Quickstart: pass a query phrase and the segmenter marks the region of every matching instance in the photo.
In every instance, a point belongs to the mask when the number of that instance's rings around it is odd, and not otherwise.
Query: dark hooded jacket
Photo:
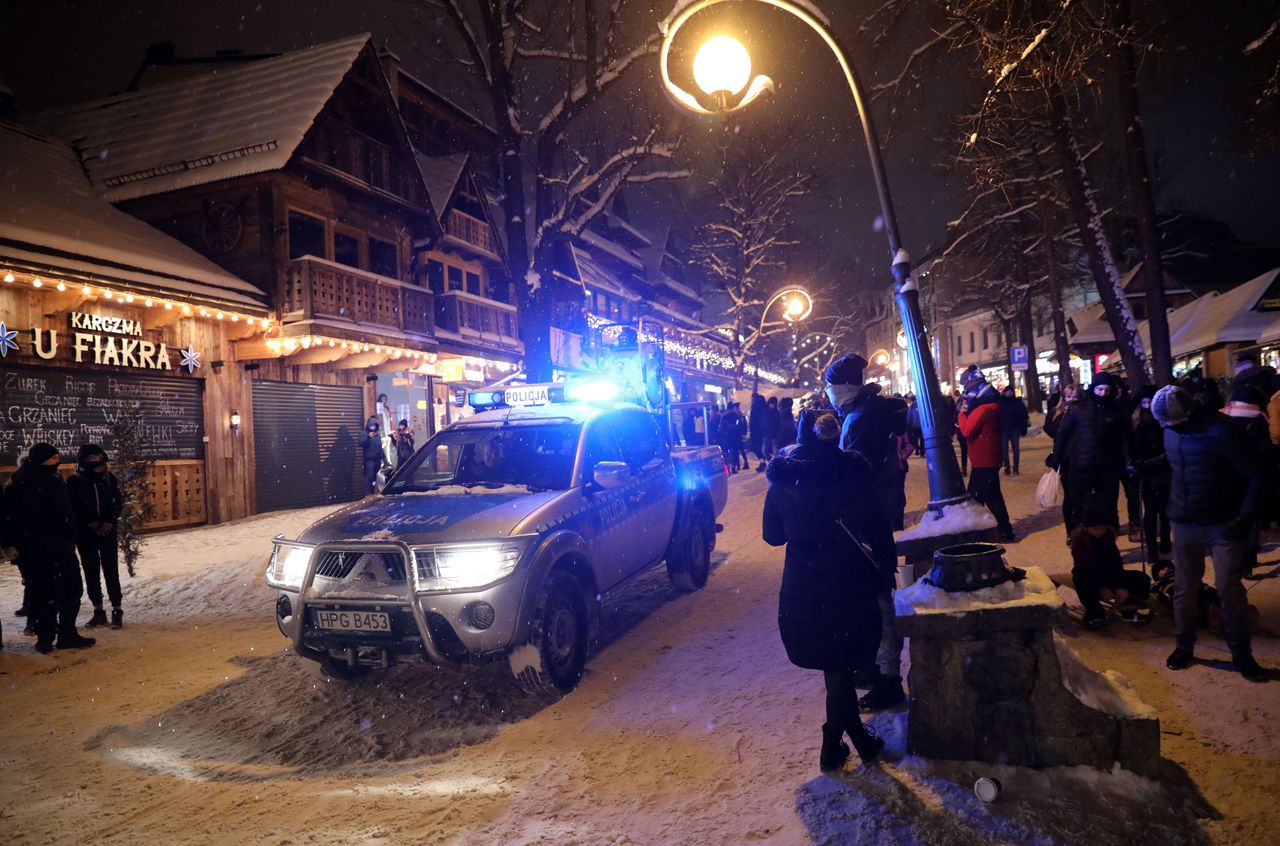
[[[25,459],[11,478],[5,496],[8,513],[6,540],[18,549],[19,556],[25,566],[47,567],[75,560],[75,518],[67,487],[56,467],[32,463]]]
[[[880,637],[880,615],[876,591],[892,579],[897,560],[892,535],[871,485],[874,475],[863,457],[839,450],[834,442],[818,443],[801,428],[801,444],[769,462],[767,475],[770,485],[764,502],[763,539],[772,546],[787,545],[779,602],[779,630],[790,661],[797,666],[813,669],[856,669],[874,664]],[[842,527],[841,522],[870,548],[865,553]],[[812,414],[804,412],[802,422]]]
[[[880,396],[880,384],[870,383],[861,386],[853,399],[843,404],[838,410],[843,422],[840,443],[841,449],[860,453],[874,469],[878,470],[885,464],[893,439],[906,431],[907,405],[905,400]]]
[[[85,461],[93,453],[82,448],[78,456],[78,462],[76,470],[66,483],[75,516],[77,534],[82,537],[97,537],[97,532],[90,524],[117,523],[123,507],[123,500],[117,477],[112,473],[98,474]]]
[[[1240,517],[1260,517],[1263,509],[1263,464],[1255,448],[1232,421],[1221,413],[1198,405],[1186,422],[1164,430],[1165,451],[1172,473],[1172,485],[1167,510],[1169,521],[1204,525],[1229,523]]]
[[[1110,472],[1121,473],[1126,464],[1129,435],[1128,418],[1120,404],[1114,399],[1102,400],[1091,392],[1083,395],[1069,406],[1059,421],[1055,435],[1053,453],[1071,473]]]

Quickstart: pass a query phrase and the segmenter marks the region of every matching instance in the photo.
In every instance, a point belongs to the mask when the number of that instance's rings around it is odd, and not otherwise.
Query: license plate
[[[389,615],[384,612],[338,611],[313,610],[314,618],[316,626],[329,630],[355,632],[390,633],[390,624]]]
[[[546,404],[550,400],[547,386],[538,386],[536,387],[524,387],[507,389],[504,394],[504,399],[507,405],[516,406]]]

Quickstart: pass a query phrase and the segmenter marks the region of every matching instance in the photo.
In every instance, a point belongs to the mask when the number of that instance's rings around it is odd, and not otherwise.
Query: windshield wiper
[[[408,485],[392,489],[388,488],[384,493],[392,494],[428,492],[437,490],[442,486],[442,482],[424,485]]]
[[[488,489],[496,489],[504,487],[508,483],[484,481],[485,482],[474,482],[460,483],[461,487],[469,489],[475,487],[482,487]]]

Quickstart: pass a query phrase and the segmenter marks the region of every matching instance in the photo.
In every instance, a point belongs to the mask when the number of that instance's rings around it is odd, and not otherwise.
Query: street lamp
[[[891,258],[890,269],[895,281],[895,297],[901,316],[916,391],[930,487],[930,509],[940,516],[946,506],[968,499],[949,433],[941,424],[942,397],[920,308],[918,289],[910,274],[910,256],[902,246],[877,137],[860,83],[847,54],[824,16],[809,3],[790,0],[755,0],[787,12],[805,23],[830,47],[842,69],[857,108],[877,190]],[[718,109],[709,109],[671,79],[669,68],[670,49],[678,31],[693,15],[722,2],[743,2],[747,0],[698,0],[677,6],[660,27],[664,38],[659,54],[660,72],[666,91],[677,104],[696,113],[721,117],[745,107],[765,90],[772,90],[772,80],[761,75],[746,83],[751,73],[750,59],[742,45],[723,35],[713,39],[700,49],[695,60],[695,81],[706,94],[716,97]],[[728,100],[746,85],[746,93],[734,104]]]

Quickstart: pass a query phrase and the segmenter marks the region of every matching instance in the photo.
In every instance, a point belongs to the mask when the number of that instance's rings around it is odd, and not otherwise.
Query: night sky
[[[469,93],[454,74],[424,58],[434,50],[394,0],[286,2],[282,0],[223,0],[212,2],[10,2],[0,7],[0,77],[14,91],[20,112],[109,94],[126,88],[148,43],[172,38],[181,58],[237,48],[252,53],[286,51],[368,30],[399,54],[406,68],[463,102]],[[1263,31],[1268,3],[1135,0],[1135,18],[1144,22],[1161,15],[1163,51],[1150,56],[1141,69],[1141,96],[1150,147],[1158,157],[1157,203],[1227,221],[1240,239],[1263,246],[1280,246],[1280,220],[1274,199],[1280,182],[1280,154],[1255,162],[1245,157],[1238,124],[1251,100],[1241,48]],[[884,236],[873,228],[878,208],[850,98],[834,62],[816,37],[781,13],[729,4],[758,71],[774,77],[779,93],[744,113],[743,120],[770,118],[795,127],[798,148],[824,161],[823,189],[805,205],[798,219],[804,238],[820,255],[830,252],[877,276],[884,272]],[[903,100],[891,120],[882,101],[875,105],[891,186],[906,247],[918,256],[945,241],[945,223],[961,206],[961,198],[935,166],[945,138],[977,92],[953,57],[929,67],[931,82]],[[868,2],[828,2],[827,9],[842,8],[834,20],[867,83],[895,68],[925,22],[904,20],[895,38],[874,51],[855,26]],[[688,226],[688,219],[667,198],[686,188],[656,188],[630,201],[642,224]],[[717,128],[703,125],[690,130],[695,150],[711,141]],[[657,85],[651,68],[635,76],[635,85]],[[1122,158],[1102,166],[1123,175]]]

